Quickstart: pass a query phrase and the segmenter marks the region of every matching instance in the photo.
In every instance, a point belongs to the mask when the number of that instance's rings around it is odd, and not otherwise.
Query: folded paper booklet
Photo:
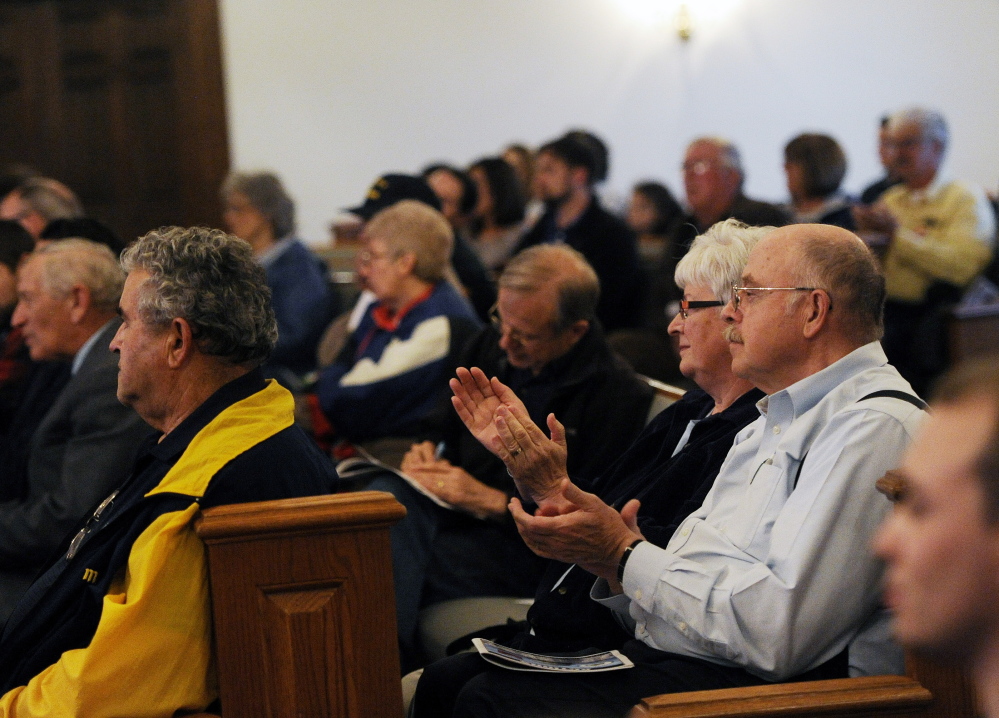
[[[379,473],[388,472],[400,477],[417,491],[443,508],[456,510],[454,506],[444,501],[425,488],[417,481],[403,472],[379,461],[360,447],[354,447],[359,455],[339,461],[336,466],[337,473],[340,479],[346,481],[358,481],[372,478]]]
[[[472,643],[484,659],[495,665],[512,670],[550,672],[567,672],[586,673],[619,670],[633,667],[633,663],[625,656],[616,650],[581,656],[571,656],[536,654],[502,646],[491,641],[479,638],[473,638]]]

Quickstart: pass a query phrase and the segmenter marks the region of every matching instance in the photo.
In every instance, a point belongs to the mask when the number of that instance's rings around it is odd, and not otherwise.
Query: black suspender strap
[[[928,406],[923,400],[912,394],[897,390],[880,390],[867,395],[858,400],[859,401],[875,398],[885,397],[898,399],[909,403],[922,410],[927,410]]]
[[[857,401],[863,401],[868,399],[885,397],[898,399],[909,403],[919,409],[926,411],[929,407],[923,400],[912,394],[897,390],[880,390],[867,395]],[[798,467],[794,480],[793,487],[796,487],[808,452],[806,451]]]

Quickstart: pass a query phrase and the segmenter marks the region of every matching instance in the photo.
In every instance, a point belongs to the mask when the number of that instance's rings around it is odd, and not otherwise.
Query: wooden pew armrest
[[[906,714],[927,706],[932,699],[931,693],[914,679],[903,676],[873,676],[867,677],[780,684],[660,695],[644,699],[631,711],[630,718],[749,718],[768,716],[787,718],[819,716],[826,718],[847,717],[855,718],[874,714],[884,717]]]

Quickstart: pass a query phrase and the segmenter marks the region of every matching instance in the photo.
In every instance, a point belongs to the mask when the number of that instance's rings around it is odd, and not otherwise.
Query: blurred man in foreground
[[[898,473],[901,481],[897,506],[876,537],[875,548],[887,563],[886,602],[895,614],[895,634],[908,648],[968,667],[974,681],[983,717],[999,717],[999,497],[999,370],[993,361],[968,365],[942,380],[934,404],[934,412],[919,432]]]

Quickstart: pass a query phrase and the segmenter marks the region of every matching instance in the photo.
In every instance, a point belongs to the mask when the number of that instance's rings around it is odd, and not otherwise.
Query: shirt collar
[[[157,433],[152,439],[157,442],[149,451],[158,459],[166,461],[180,455],[187,447],[196,435],[227,407],[266,388],[266,381],[260,368],[255,368],[246,374],[231,381],[220,388],[190,414],[160,442],[161,433]]]
[[[290,248],[294,241],[293,235],[288,235],[278,241],[264,252],[257,257],[257,262],[261,265],[266,268],[272,264],[285,252]]]
[[[930,184],[923,188],[916,190],[907,189],[911,200],[916,201],[928,201],[936,198],[937,196],[949,182],[941,172],[937,172]]]
[[[404,317],[414,308],[429,299],[439,284],[428,286],[424,292],[423,292],[397,311],[393,312],[390,308],[379,301],[372,311],[372,318],[376,326],[384,331],[393,332],[397,330]]]
[[[797,418],[812,408],[847,378],[856,374],[865,369],[885,365],[888,361],[879,342],[872,342],[856,349],[824,369],[801,380],[783,390],[764,397],[757,404],[761,414],[766,415],[772,407],[791,405],[792,418]]]
[[[71,375],[75,375],[81,367],[87,356],[107,327],[115,320],[111,319],[95,332],[91,335],[77,352],[74,357],[71,366]]]

